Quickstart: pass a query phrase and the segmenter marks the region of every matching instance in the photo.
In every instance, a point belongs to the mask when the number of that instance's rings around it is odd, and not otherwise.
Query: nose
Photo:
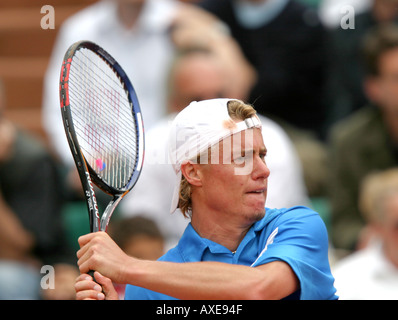
[[[263,180],[268,178],[270,174],[270,171],[267,165],[265,160],[258,156],[256,156],[253,165],[252,178],[255,180],[259,179],[263,179]]]

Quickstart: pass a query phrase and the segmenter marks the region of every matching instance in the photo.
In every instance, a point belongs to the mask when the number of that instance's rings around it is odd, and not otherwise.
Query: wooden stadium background
[[[66,18],[98,0],[0,0],[0,77],[4,82],[6,97],[6,104],[5,115],[23,129],[43,139],[45,143],[49,143],[42,125],[41,114],[43,83],[43,78],[45,74],[56,36],[60,26]],[[42,29],[40,23],[43,16],[40,9],[46,5],[52,5],[55,10],[55,29]]]

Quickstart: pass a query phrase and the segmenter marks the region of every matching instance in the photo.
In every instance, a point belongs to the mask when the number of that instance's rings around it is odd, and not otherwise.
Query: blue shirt
[[[299,279],[300,287],[298,291],[287,297],[289,299],[308,299],[312,300],[319,299],[337,299],[336,290],[333,285],[334,279],[331,273],[328,257],[328,239],[326,227],[317,213],[307,207],[294,207],[289,209],[266,209],[265,217],[251,227],[239,245],[235,254],[223,246],[210,240],[200,237],[191,224],[188,225],[177,246],[169,251],[158,260],[181,263],[185,262],[214,261],[256,267],[274,261],[283,261],[288,263]],[[152,300],[176,299],[166,295],[131,285],[126,285],[125,299]]]

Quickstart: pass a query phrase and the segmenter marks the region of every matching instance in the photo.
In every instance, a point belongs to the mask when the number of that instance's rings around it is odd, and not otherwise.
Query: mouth
[[[258,189],[246,192],[248,193],[246,194],[263,194],[266,190],[266,188],[261,188],[263,189]]]
[[[264,208],[266,200],[267,192],[267,188],[262,188],[260,189],[256,189],[248,191],[245,195],[246,203],[253,207],[254,207],[260,210],[260,208]]]

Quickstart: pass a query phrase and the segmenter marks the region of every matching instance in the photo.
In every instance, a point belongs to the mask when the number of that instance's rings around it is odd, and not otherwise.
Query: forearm
[[[282,261],[275,261],[256,267],[252,267],[215,262],[203,262],[181,263],[140,260],[126,255],[105,232],[97,232],[88,234],[79,238],[80,249],[77,253],[79,269],[81,273],[86,273],[90,270],[96,270],[106,277],[111,279],[115,282],[134,285],[181,299],[281,299],[296,291],[299,287],[299,280],[289,265]]]
[[[127,275],[126,282],[181,299],[233,299],[237,300],[252,299],[280,299],[297,290],[298,282],[295,276],[288,265],[282,262],[276,262],[256,268],[245,266],[228,264],[216,262],[178,263],[148,261],[140,261],[134,263],[135,267],[130,268],[127,265]],[[287,276],[282,276],[286,271],[290,274]]]

